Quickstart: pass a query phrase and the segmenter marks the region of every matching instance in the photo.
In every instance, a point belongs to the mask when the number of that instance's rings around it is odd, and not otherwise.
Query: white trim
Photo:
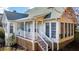
[[[49,22],[49,36],[51,39],[51,23],[53,22]]]
[[[24,24],[24,38],[25,36],[25,31],[26,33],[25,28],[25,21]]]
[[[59,42],[57,42],[57,52],[59,49]]]
[[[60,23],[61,22],[56,22],[56,38],[58,43],[60,38],[59,36],[60,32],[60,26],[61,28]]]
[[[32,34],[33,38],[33,50],[35,50],[35,21],[32,22],[33,26],[32,24],[32,29],[33,33],[32,31],[33,36]]]
[[[32,28],[32,29],[33,33],[32,31],[33,36],[33,40],[35,40],[35,21],[31,22],[33,23]]]
[[[33,40],[31,40],[18,36],[15,37],[21,38],[25,40],[33,42]]]
[[[38,32],[37,34],[42,40],[46,45],[47,46],[46,51],[48,51],[48,45],[44,40],[39,34]],[[44,50],[44,49],[43,48],[43,50]]]
[[[60,36],[59,38],[60,30],[60,22],[56,22],[56,34],[57,46],[57,50],[59,50],[59,42]]]

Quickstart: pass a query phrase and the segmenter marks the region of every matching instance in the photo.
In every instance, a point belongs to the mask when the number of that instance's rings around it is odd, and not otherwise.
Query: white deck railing
[[[53,51],[54,49],[54,44],[53,40],[52,40],[48,37],[42,32],[39,32],[41,36],[47,43],[50,48],[52,48]]]
[[[27,32],[23,30],[19,29],[16,33],[17,36],[19,36],[30,39],[33,39],[33,35],[31,34],[34,32]]]
[[[33,39],[33,34],[32,36],[33,32],[25,32],[25,37],[31,39]]]
[[[48,51],[48,45],[45,41],[40,35],[39,33],[35,33],[37,34],[37,41],[42,49],[44,50],[42,51]]]
[[[24,31],[20,29],[16,32],[16,35],[24,37]]]

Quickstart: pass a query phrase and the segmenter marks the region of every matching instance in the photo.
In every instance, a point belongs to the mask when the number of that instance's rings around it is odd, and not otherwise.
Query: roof
[[[29,15],[28,14],[24,14],[15,12],[5,11],[4,11],[6,16],[8,20],[15,20],[23,18],[25,18]]]
[[[29,17],[33,17],[41,15],[42,16],[46,15],[46,14],[50,13],[49,9],[46,8],[48,7],[37,7],[30,9],[29,13],[28,11]]]
[[[65,10],[65,8],[63,7],[54,7],[51,12],[51,18],[60,18],[63,13]]]
[[[26,20],[34,18],[36,16],[44,16],[44,18],[52,19],[55,18],[53,19],[58,18],[60,18],[65,10],[65,8],[63,7],[50,7],[52,8],[46,7],[35,7],[31,9],[30,8],[29,12],[26,13],[30,15],[27,17],[25,17],[27,18],[23,20],[22,18],[20,21],[26,21],[24,20],[28,19]],[[19,21],[18,19],[17,21]]]
[[[51,15],[50,19],[51,18],[59,18],[63,13],[65,9],[64,7],[50,7],[52,8],[44,7],[34,7],[36,8],[32,8],[28,13],[30,18],[31,17],[38,16],[39,15],[43,16],[49,14]],[[50,13],[51,13],[52,14],[50,14]]]

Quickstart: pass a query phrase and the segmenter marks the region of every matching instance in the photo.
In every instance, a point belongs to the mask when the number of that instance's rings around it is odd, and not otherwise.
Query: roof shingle
[[[16,12],[4,11],[8,20],[15,20],[28,17],[28,14],[16,13]]]

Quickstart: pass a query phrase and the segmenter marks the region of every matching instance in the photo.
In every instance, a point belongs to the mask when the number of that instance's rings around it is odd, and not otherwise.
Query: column
[[[32,48],[34,52],[35,48],[35,21],[32,22],[33,26],[32,24],[32,29],[33,41],[33,48]]]
[[[33,25],[31,26],[34,28],[32,28],[33,40],[35,40],[35,21],[33,21]]]
[[[49,36],[51,39],[51,22],[49,22]]]
[[[60,32],[60,22],[56,22],[56,34],[57,46],[57,50],[59,50],[59,44],[60,36],[59,38]]]
[[[64,34],[63,35],[65,39],[65,33],[66,35],[65,30],[65,22],[63,26],[64,30]]]
[[[24,24],[24,38],[25,36],[25,31],[26,33],[25,28],[25,21]]]

